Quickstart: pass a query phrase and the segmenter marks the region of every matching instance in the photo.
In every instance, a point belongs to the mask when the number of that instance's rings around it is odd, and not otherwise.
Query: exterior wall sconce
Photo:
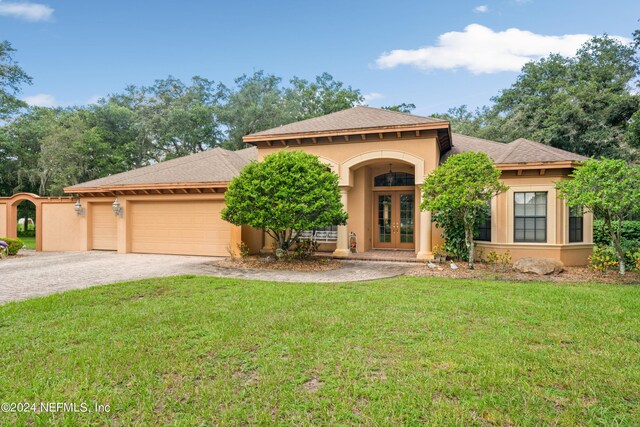
[[[123,215],[123,208],[121,207],[119,202],[118,199],[115,199],[114,203],[112,205],[112,209],[115,215],[118,216],[122,217]]]
[[[74,207],[74,209],[77,215],[77,216],[84,217],[86,212],[84,206],[83,208],[79,199],[75,202]]]

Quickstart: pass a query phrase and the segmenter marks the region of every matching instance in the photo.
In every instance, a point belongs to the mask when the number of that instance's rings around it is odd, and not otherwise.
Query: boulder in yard
[[[564,270],[564,266],[562,262],[556,259],[542,258],[520,258],[513,266],[514,270],[523,273],[534,273],[540,275],[558,274]]]

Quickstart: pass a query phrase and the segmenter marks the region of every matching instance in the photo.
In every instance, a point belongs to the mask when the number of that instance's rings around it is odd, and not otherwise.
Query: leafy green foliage
[[[640,242],[640,221],[626,220],[621,222],[621,237],[622,241]],[[594,220],[593,229],[593,242],[597,245],[611,245],[611,238],[608,232],[605,228],[604,220],[596,219],[598,220]]]
[[[486,260],[489,265],[493,267],[493,271],[498,271],[502,272],[506,271],[510,264],[511,264],[512,258],[509,250],[499,253],[492,250],[487,255]]]
[[[318,75],[313,83],[296,77],[290,80],[290,87],[282,87],[282,79],[274,75],[266,74],[261,70],[250,76],[244,75],[235,80],[235,88],[222,88],[225,102],[219,109],[219,119],[227,129],[227,138],[223,145],[225,148],[239,149],[244,147],[242,136],[282,125],[335,112],[349,108],[361,102],[363,98],[360,91],[335,80],[329,73]]]
[[[414,110],[416,109],[416,105],[412,103],[400,103],[402,104],[398,104],[389,106],[383,106],[382,109],[409,114],[410,113]]]
[[[592,255],[588,257],[589,268],[595,271],[603,273],[607,271],[618,267],[619,265],[616,254],[614,250],[611,246],[599,246],[595,247]]]
[[[3,426],[181,425],[399,425],[470,426],[491,425],[638,426],[640,422],[636,401],[640,380],[638,341],[640,318],[640,287],[606,284],[568,284],[399,277],[362,283],[285,283],[202,276],[181,276],[99,286],[0,305],[0,342],[2,346],[2,400],[8,402],[93,402],[111,405],[111,412],[29,412],[1,414]]]
[[[433,211],[438,219],[439,212],[443,212],[440,219],[446,236],[448,232],[451,240],[460,233],[459,227],[460,223],[464,232],[464,240],[468,253],[469,268],[473,268],[474,258],[474,234],[477,229],[477,225],[486,213],[486,207],[494,196],[509,189],[499,181],[501,171],[496,168],[491,160],[485,153],[467,152],[449,157],[444,164],[432,171],[426,178],[422,187],[423,199],[420,209]]]
[[[603,228],[608,235],[620,262],[620,273],[625,274],[625,267],[624,252],[622,246],[622,225],[625,220],[632,218],[640,213],[640,168],[636,166],[631,166],[623,160],[613,160],[609,159],[597,160],[592,159],[587,161],[570,175],[572,179],[558,182],[556,186],[559,191],[559,196],[567,200],[567,206],[576,207],[582,206],[603,221]]]
[[[336,112],[350,108],[362,102],[364,98],[358,90],[346,85],[342,82],[334,80],[333,76],[326,72],[317,76],[313,82],[295,77],[290,80],[290,87],[286,88],[283,94],[285,110],[288,116],[285,121],[295,122]]]
[[[245,167],[239,176],[234,179],[225,193],[225,207],[222,212],[222,218],[235,225],[245,225],[264,230],[276,240],[278,249],[287,251],[297,242],[301,231],[315,229],[333,225],[342,225],[346,223],[347,215],[342,206],[337,175],[329,170],[317,157],[300,151],[283,150],[265,157],[262,162],[253,162]]]
[[[0,240],[3,241],[8,244],[8,255],[16,255],[20,249],[24,246],[24,242],[20,239],[16,238],[10,238],[0,237]]]
[[[604,36],[593,38],[580,48],[575,57],[566,57],[556,54],[526,64],[514,84],[492,99],[495,105],[470,112],[466,106],[450,109],[448,113],[438,116],[450,120],[454,131],[473,136],[506,142],[522,137],[588,156],[634,159],[638,157],[637,149],[640,145],[640,97],[628,90],[638,80],[638,61],[633,47],[624,45],[612,38]]]
[[[305,260],[309,259],[318,251],[319,245],[318,241],[306,239],[308,240],[298,240],[290,249],[285,257],[288,258],[298,260]]]
[[[0,41],[0,120],[4,120],[8,118],[21,108],[27,107],[25,102],[17,98],[23,84],[31,84],[32,79],[26,73],[15,61],[13,57],[14,52],[16,51],[8,41]]]
[[[288,123],[282,98],[283,94],[280,86],[281,78],[274,75],[266,74],[261,70],[250,76],[244,75],[235,79],[235,89],[223,88],[226,104],[218,113],[219,120],[227,127],[228,138],[223,147],[231,149],[239,149],[243,147],[242,137],[249,134]]]
[[[121,93],[112,95],[91,106],[66,108],[30,108],[0,128],[0,195],[8,195],[18,191],[26,191],[44,195],[60,195],[67,186],[219,146],[234,149],[245,148],[241,138],[247,134],[293,122],[334,112],[354,106],[362,101],[361,92],[337,81],[328,73],[320,74],[312,82],[294,77],[288,86],[283,86],[281,78],[259,71],[250,76],[243,76],[236,80],[233,89],[195,75],[187,84],[174,77],[158,80],[149,86],[129,86]],[[17,70],[7,54],[13,51],[8,44],[0,47],[0,66],[11,65],[6,71]],[[1,83],[15,92],[25,80],[16,75]]]
[[[146,150],[147,156],[143,161],[159,161],[194,153],[219,145],[223,137],[216,116],[223,95],[221,86],[210,80],[197,76],[192,77],[190,84],[186,84],[177,78],[170,76],[165,79],[156,80],[153,85],[146,87],[128,86],[124,93],[115,95],[101,104],[127,108],[132,112],[134,121],[129,121],[129,117],[123,116],[123,124],[128,125],[125,130],[129,135],[130,140],[137,141],[141,150]]]
[[[445,207],[437,211],[432,213],[432,220],[436,225],[436,227],[442,229],[442,235],[444,239],[444,251],[451,257],[457,260],[468,260],[469,253],[466,243],[464,224],[462,220],[454,209],[449,209]]]
[[[462,260],[467,261],[469,258],[469,250],[466,243],[465,228],[463,219],[459,216],[456,210],[445,207],[437,211],[432,213],[432,220],[438,228],[442,228],[442,235],[444,239],[444,249],[449,255],[457,260]],[[479,212],[473,227],[473,237],[477,236],[479,224],[483,222],[489,215],[489,206],[485,205]]]

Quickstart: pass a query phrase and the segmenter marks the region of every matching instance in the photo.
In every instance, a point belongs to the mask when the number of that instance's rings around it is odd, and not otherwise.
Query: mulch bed
[[[341,268],[342,264],[338,261],[331,259],[320,257],[316,257],[306,260],[275,260],[273,254],[269,257],[259,256],[252,256],[245,259],[235,259],[229,258],[213,263],[217,267],[238,269],[275,270],[306,272],[329,271]]]
[[[480,263],[476,263],[473,271],[468,269],[467,263],[461,262],[455,263],[459,268],[453,271],[448,263],[439,264],[436,269],[432,269],[423,264],[413,269],[406,273],[407,276],[420,277],[438,277],[468,279],[497,280],[514,281],[538,281],[561,282],[592,282],[614,284],[640,284],[640,273],[636,271],[628,271],[623,277],[616,271],[611,270],[605,273],[595,272],[586,267],[565,267],[564,271],[557,275],[550,275],[542,276],[530,273],[520,273],[515,271],[509,267],[504,272],[494,271],[492,266]]]

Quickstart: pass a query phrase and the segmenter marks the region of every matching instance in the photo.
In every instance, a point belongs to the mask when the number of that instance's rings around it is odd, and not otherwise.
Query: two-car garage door
[[[220,256],[227,256],[230,237],[230,224],[220,218],[220,214],[224,205],[224,201],[151,201],[139,202],[129,202],[129,227],[130,251],[140,253],[174,254]]]

